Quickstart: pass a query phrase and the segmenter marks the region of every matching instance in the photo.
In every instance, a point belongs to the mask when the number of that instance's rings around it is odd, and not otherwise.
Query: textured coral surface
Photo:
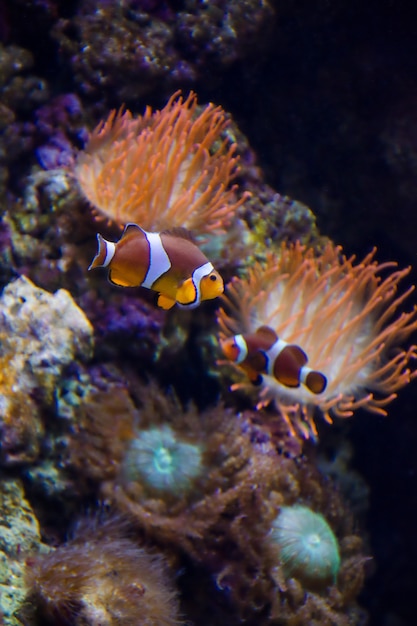
[[[175,589],[168,578],[162,559],[140,547],[126,536],[126,526],[118,519],[105,520],[100,524],[94,518],[81,520],[71,540],[46,554],[34,557],[27,565],[26,581],[28,596],[24,610],[27,620],[41,623],[45,618],[57,624],[62,621],[74,624],[125,625],[139,623],[155,626],[174,626],[180,623]]]
[[[415,280],[416,56],[415,22],[412,3],[281,0],[0,0],[0,289],[0,621],[15,626],[142,624],[148,610],[147,626],[179,624],[206,626],[346,625],[405,626],[415,623],[416,535],[415,383],[400,389],[412,376],[412,306],[401,298]],[[309,246],[312,259],[322,258],[329,237],[350,256],[365,259],[376,244],[379,263],[398,261],[399,272],[386,265],[379,284],[372,261],[357,264],[372,278],[361,282],[358,269],[346,292],[345,316],[356,307],[358,292],[374,314],[365,325],[361,310],[351,320],[343,351],[334,326],[313,319],[300,330],[299,342],[325,334],[317,352],[330,358],[326,372],[332,399],[345,416],[355,404],[355,414],[343,423],[330,411],[333,425],[308,417],[316,442],[301,439],[287,413],[305,407],[305,394],[293,396],[282,416],[273,405],[256,410],[259,389],[231,394],[230,385],[243,381],[221,365],[215,300],[193,312],[157,310],[153,296],[140,289],[119,289],[107,282],[105,272],[88,273],[98,232],[114,242],[121,226],[97,220],[97,211],[82,197],[73,169],[112,110],[131,110],[131,122],[161,113],[177,89],[186,102],[191,90],[188,125],[210,110],[220,116],[221,133],[212,142],[193,134],[187,144],[171,132],[172,116],[147,146],[145,164],[113,162],[121,190],[113,188],[110,199],[116,211],[144,191],[149,197],[137,220],[156,208],[155,228],[173,227],[165,217],[196,217],[206,256],[219,268],[226,284],[243,281],[256,268],[262,278],[270,254],[278,258],[284,245]],[[323,520],[335,542],[341,563],[322,584],[288,564],[286,553],[271,541],[280,512],[301,507]],[[327,291],[315,268],[295,285],[296,297],[284,288],[281,305],[294,322],[314,289]],[[388,417],[362,412],[358,406],[382,397],[390,399]],[[260,281],[259,294],[244,293],[246,312],[273,289]],[[339,398],[336,389],[354,372],[358,385]],[[148,180],[159,171],[158,194],[149,196]],[[372,347],[362,361],[352,358],[358,345]],[[321,545],[320,535],[307,529],[307,544]],[[217,218],[204,202],[215,197]],[[180,203],[168,202],[170,184]],[[134,190],[138,169],[146,176]],[[194,212],[196,198],[207,212]],[[182,148],[184,159],[170,161]]]
[[[0,528],[0,611],[5,623],[11,626],[18,626],[22,623],[17,616],[18,611],[22,604],[26,594],[25,567],[23,555],[38,551],[41,541],[39,524],[34,511],[25,497],[23,485],[20,480],[3,478],[1,482],[0,489],[1,520]]]

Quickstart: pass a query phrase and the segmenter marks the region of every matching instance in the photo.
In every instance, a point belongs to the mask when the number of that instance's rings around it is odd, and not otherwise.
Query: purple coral
[[[82,106],[78,97],[73,94],[64,94],[56,97],[35,112],[37,131],[41,138],[41,144],[36,151],[38,160],[44,169],[54,169],[60,167],[68,167],[74,165],[76,149],[86,141],[87,131],[82,122]]]
[[[130,355],[136,359],[140,358],[142,363],[152,360],[155,350],[155,346],[159,344],[165,317],[165,313],[139,297],[135,294],[123,292],[113,293],[109,301],[100,297],[97,293],[91,291],[81,297],[79,301],[83,309],[93,325],[97,342],[98,355],[113,349],[113,356],[123,354],[124,359]]]

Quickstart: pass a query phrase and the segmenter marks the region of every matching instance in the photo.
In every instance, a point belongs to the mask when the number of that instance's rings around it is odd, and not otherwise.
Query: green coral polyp
[[[125,474],[127,479],[131,481],[140,481],[149,489],[158,491],[183,492],[190,489],[195,479],[201,475],[203,469],[202,452],[199,446],[179,440],[173,429],[168,424],[139,432],[131,444],[125,459]]]
[[[335,582],[340,566],[340,558],[338,542],[331,528],[323,516],[302,505],[283,506],[272,525],[271,539],[278,548],[280,561],[286,577],[296,577],[307,587],[313,589],[319,589]]]

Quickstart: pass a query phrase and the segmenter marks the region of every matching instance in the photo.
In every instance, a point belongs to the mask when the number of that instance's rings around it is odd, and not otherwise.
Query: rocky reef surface
[[[415,538],[415,448],[414,387],[410,385],[382,418],[356,411],[354,418],[326,424],[317,412],[317,441],[305,441],[273,406],[260,406],[257,388],[241,390],[242,374],[223,367],[216,311],[220,302],[205,302],[197,310],[160,310],[150,291],[118,288],[106,281],[105,271],[87,272],[95,252],[97,231],[111,241],[120,238],[120,224],[101,221],[77,184],[74,167],[94,127],[114,109],[128,108],[134,117],[145,114],[147,105],[160,110],[176,90],[197,92],[199,115],[209,101],[222,106],[229,121],[207,155],[232,144],[239,165],[232,182],[238,208],[233,227],[202,244],[228,286],[235,276],[244,277],[271,252],[280,255],[283,246],[299,242],[320,258],[330,238],[361,258],[376,244],[378,260],[398,260],[401,268],[415,262],[415,89],[415,38],[408,10],[385,1],[374,7],[358,1],[310,4],[295,0],[195,2],[191,0],[0,0],[0,531],[0,622],[11,626],[144,624],[163,626],[184,623],[204,626],[239,625],[407,626],[412,623]],[[404,281],[415,282],[415,269]]]

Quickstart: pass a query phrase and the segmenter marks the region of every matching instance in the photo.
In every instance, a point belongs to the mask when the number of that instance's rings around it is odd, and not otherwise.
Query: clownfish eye
[[[210,280],[212,281],[216,281],[217,279],[217,277],[213,274],[211,275],[210,276]]]

